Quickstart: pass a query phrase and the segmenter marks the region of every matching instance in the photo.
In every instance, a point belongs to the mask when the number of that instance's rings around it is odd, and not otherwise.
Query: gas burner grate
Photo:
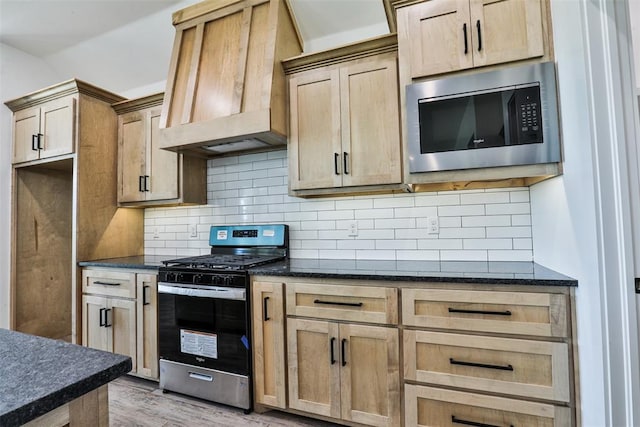
[[[245,269],[268,263],[277,261],[285,257],[279,256],[243,255],[231,254],[213,254],[169,260],[162,261],[166,267],[192,268],[207,269],[216,269],[239,270]]]

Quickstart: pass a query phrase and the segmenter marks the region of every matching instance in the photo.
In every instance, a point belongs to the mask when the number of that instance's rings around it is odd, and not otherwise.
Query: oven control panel
[[[211,226],[209,244],[214,247],[216,246],[233,247],[284,247],[288,241],[288,226],[284,224],[268,224],[264,225],[250,225],[228,226]]]
[[[187,271],[189,272],[167,271],[160,269],[158,275],[158,281],[168,283],[206,285],[232,287],[245,287],[247,280],[244,274],[237,275],[224,273],[203,272]]]

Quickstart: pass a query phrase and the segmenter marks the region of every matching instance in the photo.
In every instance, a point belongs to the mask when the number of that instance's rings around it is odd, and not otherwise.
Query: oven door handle
[[[234,300],[246,300],[246,292],[244,288],[233,288],[209,286],[197,286],[195,285],[183,286],[161,282],[158,285],[158,293],[163,294],[180,295],[184,296]]]

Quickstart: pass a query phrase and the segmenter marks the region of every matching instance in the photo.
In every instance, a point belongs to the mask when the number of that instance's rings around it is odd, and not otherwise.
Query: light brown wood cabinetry
[[[569,294],[564,292],[517,290],[485,290],[458,288],[412,288],[402,289],[403,322],[405,326],[403,338],[405,391],[405,426],[447,425],[457,418],[458,424],[479,425],[538,425],[561,426],[572,425],[572,413],[575,409],[575,398],[573,386],[573,353],[569,313]],[[466,392],[453,392],[450,388],[460,389]]]
[[[80,270],[77,266],[78,261],[140,255],[143,251],[143,212],[138,210],[119,210],[117,204],[117,116],[111,107],[112,103],[122,101],[122,97],[79,80],[69,80],[6,102],[13,113],[14,124],[13,135],[14,154],[12,198],[10,313],[10,328],[21,332],[76,342],[81,338],[82,303]]]
[[[544,0],[521,1],[517,0],[494,1],[490,0],[431,0],[397,9],[397,26],[400,43],[406,43],[407,62],[410,76],[413,79],[476,67],[533,58],[542,57],[548,49],[545,33],[547,27]]]
[[[41,105],[16,112],[13,119],[14,128],[13,159],[14,164],[41,159],[46,159],[65,154],[71,154],[75,148],[74,140],[75,122],[75,96],[67,96],[66,97],[46,102]]]
[[[244,0],[240,1],[216,0],[202,2],[174,13],[173,21],[176,31],[160,124],[161,147],[176,150],[190,150],[209,155],[221,153],[214,146],[231,142],[246,144],[247,148],[264,149],[274,148],[286,144],[287,133],[286,122],[285,77],[279,63],[281,59],[299,54],[303,49],[285,0]]]
[[[402,179],[400,139],[396,39],[395,35],[391,35],[324,52],[292,58],[282,63],[289,77],[290,127],[290,138],[288,151],[289,165],[289,186],[292,194],[300,196],[345,192],[370,191],[375,187],[388,190],[393,183],[397,190]]]
[[[252,283],[253,349],[255,403],[262,404],[282,409],[286,408],[286,379],[285,342],[284,283],[255,281]]]
[[[132,360],[132,369],[131,374],[154,380],[158,380],[157,317],[157,273],[134,270],[121,270],[109,268],[83,268],[82,273],[82,344],[86,346],[130,356]]]
[[[118,203],[122,206],[136,206],[147,207],[157,205],[206,204],[206,159],[184,155],[161,149],[159,145],[159,126],[163,93],[140,98],[117,103],[112,106],[118,115]]]

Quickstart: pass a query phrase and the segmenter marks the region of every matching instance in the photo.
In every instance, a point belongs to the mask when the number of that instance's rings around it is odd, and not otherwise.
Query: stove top
[[[285,259],[283,255],[265,255],[243,254],[210,254],[206,255],[198,256],[162,261],[166,268],[183,269],[232,270],[245,270],[249,268]]]

